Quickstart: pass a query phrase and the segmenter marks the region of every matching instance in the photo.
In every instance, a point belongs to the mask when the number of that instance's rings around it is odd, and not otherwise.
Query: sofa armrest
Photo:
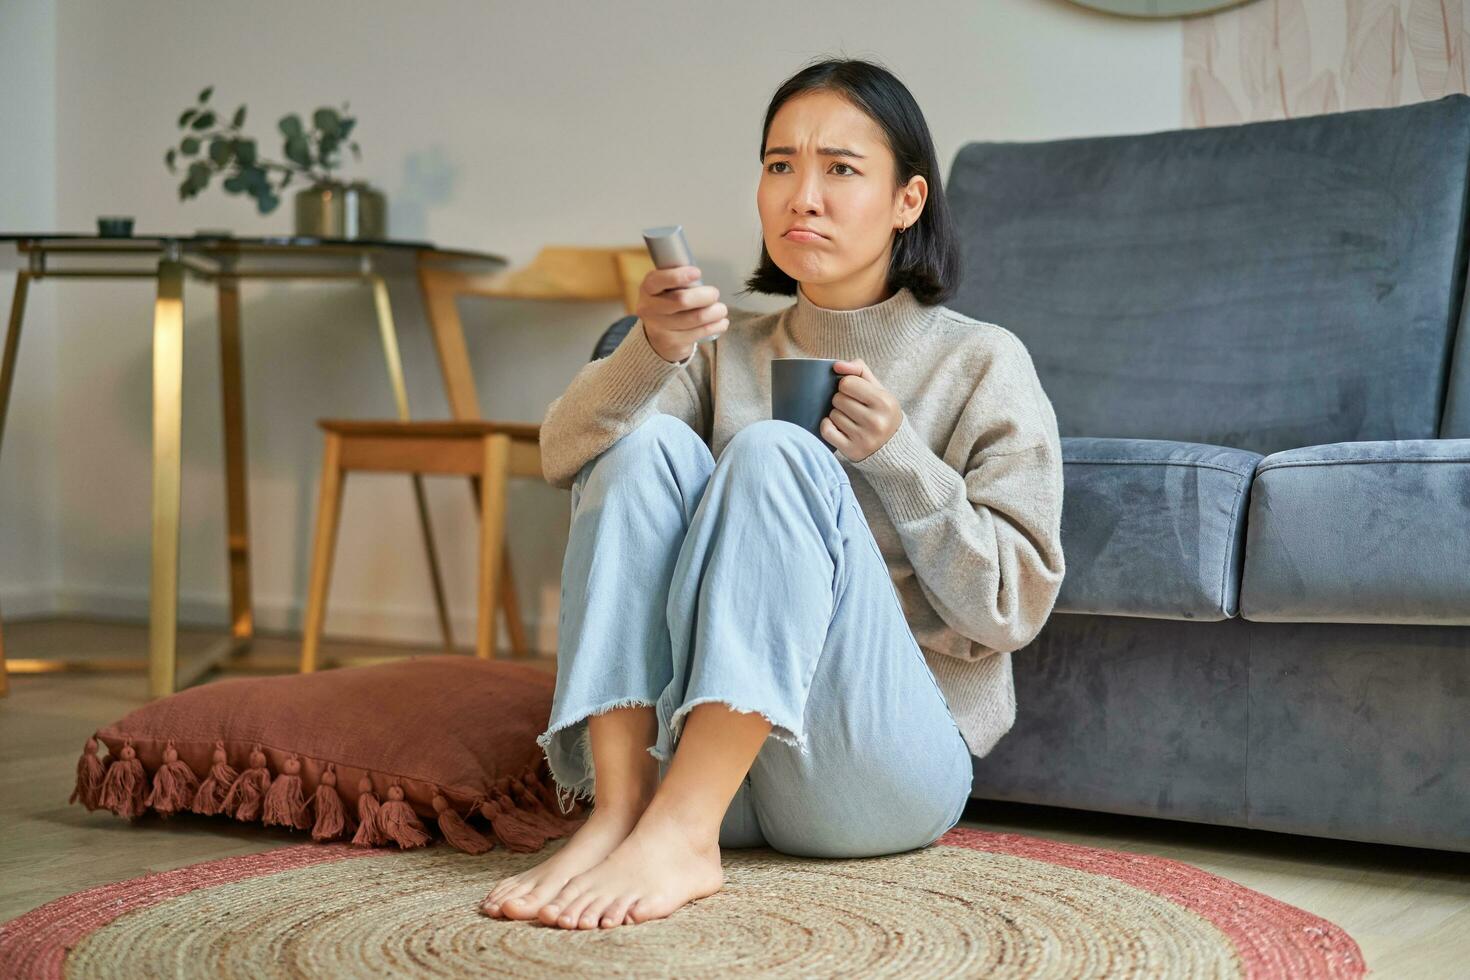
[[[1103,437],[1062,437],[1065,485],[1061,534],[1067,570],[1054,611],[1183,620],[1218,621],[1236,616],[1246,494],[1254,468],[1262,457],[1258,453],[1206,444],[1168,440]]]
[[[1243,619],[1266,622],[1314,622],[1470,625],[1470,439],[1415,439],[1334,443],[1290,450],[1266,456],[1257,467],[1250,496],[1240,610]]]

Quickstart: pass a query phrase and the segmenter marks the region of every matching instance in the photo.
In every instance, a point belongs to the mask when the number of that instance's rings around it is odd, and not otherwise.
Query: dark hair
[[[773,119],[786,100],[811,91],[830,91],[842,96],[878,123],[895,160],[896,186],[903,187],[915,174],[925,178],[929,193],[917,221],[895,238],[886,281],[892,292],[907,286],[924,305],[936,305],[950,298],[957,291],[961,268],[960,241],[942,188],[938,162],[926,120],[907,87],[885,68],[866,60],[826,59],[802,69],[777,88],[766,113],[758,154],[763,154]],[[763,242],[758,267],[745,282],[746,290],[794,297],[798,282],[774,264]]]

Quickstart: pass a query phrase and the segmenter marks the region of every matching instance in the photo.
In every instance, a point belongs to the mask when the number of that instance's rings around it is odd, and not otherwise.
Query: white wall
[[[161,160],[179,113],[209,83],[220,105],[249,104],[249,128],[276,157],[275,122],[282,114],[350,100],[365,160],[350,171],[388,191],[391,233],[529,260],[543,244],[637,245],[645,225],[683,222],[707,278],[735,305],[775,310],[787,299],[733,296],[759,253],[755,198],[761,118],[774,87],[814,56],[872,57],[896,71],[925,109],[945,170],[962,143],[977,139],[1028,140],[1176,128],[1182,119],[1180,23],[1115,19],[1057,0],[922,2],[571,3],[59,3],[51,36],[49,4],[4,2],[4,48],[24,48],[40,75],[0,56],[6,118],[40,144],[23,168],[7,160],[1,202],[51,200],[55,211],[4,211],[0,226],[47,225],[85,231],[99,213],[135,214],[139,233],[230,227],[240,234],[290,232],[289,209],[265,216],[216,187],[182,204]],[[56,412],[14,412],[6,443],[0,511],[0,605],[41,588],[54,610],[147,618],[150,508],[150,283],[48,283],[57,318],[27,323],[57,338],[56,352],[26,346],[16,402],[54,402]],[[307,575],[323,416],[391,416],[392,408],[367,290],[343,285],[253,283],[243,289],[247,431],[257,620],[262,629],[298,629]],[[435,621],[407,477],[358,475],[349,479],[327,633],[432,641]],[[621,309],[615,304],[469,302],[461,306],[486,416],[537,421]],[[212,293],[193,282],[187,287],[181,615],[188,622],[223,624],[227,602],[217,344]],[[544,648],[552,648],[568,496],[528,480],[512,488],[510,538],[525,606]],[[434,478],[427,482],[461,643],[473,638],[475,518],[466,486]],[[412,407],[419,418],[447,415],[415,291],[395,295]],[[42,81],[54,67],[54,148],[44,147],[53,120]],[[23,76],[39,98],[16,99],[12,76]]]
[[[29,294],[15,377],[0,452],[0,613],[7,617],[34,615],[50,609],[59,585],[59,551],[64,529],[55,494],[58,469],[55,289],[50,285],[32,284]],[[48,229],[57,225],[57,138],[56,115],[57,16],[50,0],[0,0],[0,233]],[[0,272],[0,350],[10,313],[15,279],[13,272]]]

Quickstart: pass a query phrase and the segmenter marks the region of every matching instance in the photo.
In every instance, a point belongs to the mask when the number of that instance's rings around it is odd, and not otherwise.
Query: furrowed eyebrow
[[[865,160],[866,156],[850,149],[839,147],[822,147],[817,150],[818,155],[837,157],[851,157]],[[796,151],[794,147],[788,146],[769,147],[763,155],[762,159],[774,154],[787,155],[794,155]]]

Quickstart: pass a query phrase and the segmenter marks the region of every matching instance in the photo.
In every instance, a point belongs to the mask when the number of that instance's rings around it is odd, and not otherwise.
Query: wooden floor
[[[1355,937],[1376,977],[1470,977],[1470,855],[1348,842],[1168,821],[974,800],[963,825],[1174,858],[1210,871],[1336,922]],[[143,673],[11,675],[11,696],[0,700],[0,917],[3,922],[47,901],[84,888],[209,859],[255,852],[303,840],[284,828],[238,825],[189,814],[133,826],[111,814],[68,804],[78,756],[89,733],[147,702]],[[63,656],[146,656],[147,637],[144,625],[55,620],[5,623],[6,654],[17,659]],[[297,637],[258,637],[247,655],[259,670],[276,672],[294,661],[300,647]],[[328,641],[322,656],[399,656],[430,651],[410,647]],[[180,658],[208,649],[223,633],[183,629],[180,634]],[[235,670],[210,677],[242,676]]]

